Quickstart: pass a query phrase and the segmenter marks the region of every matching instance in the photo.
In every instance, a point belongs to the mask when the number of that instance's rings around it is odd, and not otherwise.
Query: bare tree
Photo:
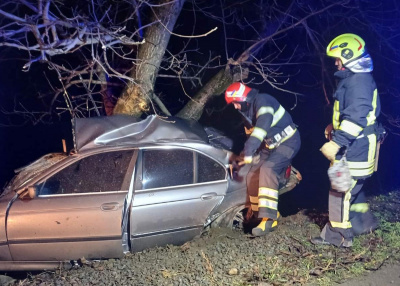
[[[220,93],[233,79],[232,66],[241,66],[244,62],[227,58],[221,63],[219,54],[209,58],[203,66],[200,62],[194,63],[188,58],[191,54],[196,53],[196,49],[190,51],[187,47],[190,41],[201,37],[205,37],[215,29],[196,35],[194,30],[188,35],[177,34],[172,31],[184,5],[184,0],[134,1],[120,1],[117,6],[106,0],[86,1],[67,1],[71,5],[65,6],[67,2],[50,0],[39,0],[35,1],[20,0],[6,2],[0,6],[0,13],[3,17],[1,30],[0,45],[26,51],[28,58],[22,69],[29,71],[31,65],[39,62],[47,64],[55,75],[47,74],[52,87],[52,98],[49,108],[49,114],[55,107],[56,101],[63,97],[63,107],[57,106],[59,112],[68,111],[74,116],[83,116],[87,113],[102,114],[104,109],[106,114],[123,113],[138,116],[150,106],[154,110],[161,110],[163,114],[171,115],[163,103],[156,95],[154,87],[158,77],[169,77],[179,81],[183,85],[182,81],[190,81],[197,88],[202,85],[201,76],[213,69],[218,68],[225,71],[217,73],[213,81],[206,85],[183,111],[178,114],[183,117],[198,119],[202,109],[209,96]],[[216,23],[225,25],[229,15],[237,15],[235,9],[241,10],[241,4],[233,8],[226,8],[224,3],[217,7],[213,5],[207,7],[209,11],[193,3],[194,13],[211,13],[217,11],[227,11],[228,15],[218,15]],[[174,53],[166,49],[171,36],[182,39],[182,49]],[[235,69],[242,79],[246,77],[239,69]],[[249,23],[250,29],[256,29]],[[196,102],[196,108],[190,105]],[[58,79],[58,83],[54,81],[54,77]],[[79,56],[79,61],[73,58]],[[68,65],[64,64],[67,58]]]
[[[49,68],[44,73],[51,89],[43,95],[51,95],[47,114],[68,112],[77,117],[120,113],[138,116],[143,112],[172,115],[198,120],[202,114],[204,106],[213,96],[220,95],[232,81],[239,80],[256,85],[267,84],[274,89],[297,95],[298,91],[289,89],[287,84],[293,75],[300,72],[300,67],[313,64],[320,74],[317,86],[322,89],[327,105],[334,86],[331,74],[327,73],[323,56],[326,43],[342,23],[337,19],[360,25],[370,23],[371,11],[360,9],[366,6],[358,1],[306,1],[294,0],[285,2],[260,0],[239,1],[165,0],[88,0],[84,1],[74,0],[9,0],[0,5],[0,47],[21,50],[26,59],[23,69],[28,72],[32,66],[41,64]],[[180,110],[171,113],[169,101],[179,101]],[[391,40],[386,40],[385,45],[395,50]],[[382,25],[373,25],[375,33],[379,33]],[[35,114],[36,121],[43,118]],[[167,83],[171,88],[161,88]],[[393,27],[393,22],[386,25]]]
[[[117,8],[113,7],[111,2],[107,1],[68,1],[71,6],[66,6],[67,2],[46,0],[30,1],[21,0],[19,1],[9,1],[1,5],[0,13],[3,17],[0,38],[0,46],[10,47],[25,51],[28,56],[27,60],[23,67],[23,71],[29,71],[31,65],[39,62],[47,64],[51,72],[47,72],[48,80],[52,88],[52,98],[49,108],[49,113],[56,107],[55,103],[61,94],[65,100],[61,111],[65,110],[71,112],[72,116],[84,116],[83,112],[92,111],[100,115],[101,102],[96,101],[96,95],[101,94],[106,98],[106,86],[121,84],[117,82],[108,81],[107,78],[117,77],[128,81],[133,79],[118,70],[118,59],[111,64],[107,62],[107,56],[129,60],[135,60],[133,53],[137,46],[145,43],[144,39],[140,37],[134,15],[141,6],[128,4],[121,1]],[[69,91],[73,87],[78,87],[72,95]],[[122,13],[121,17],[117,17],[118,13]]]

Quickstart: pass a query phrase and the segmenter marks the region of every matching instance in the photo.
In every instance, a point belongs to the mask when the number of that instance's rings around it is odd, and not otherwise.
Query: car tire
[[[243,230],[246,223],[246,219],[248,208],[247,208],[244,206],[240,208],[235,210],[233,213],[233,215],[230,221],[229,227],[232,229],[237,230]]]

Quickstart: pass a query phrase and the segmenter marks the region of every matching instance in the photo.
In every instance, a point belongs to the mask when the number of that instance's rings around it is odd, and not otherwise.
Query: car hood
[[[76,118],[74,121],[74,138],[75,148],[77,152],[88,149],[104,146],[135,145],[146,143],[180,141],[188,141],[208,143],[208,138],[204,128],[195,121],[185,120],[174,117],[163,117],[152,115],[143,120],[135,118],[131,116],[123,115],[115,115],[114,116],[87,118]]]

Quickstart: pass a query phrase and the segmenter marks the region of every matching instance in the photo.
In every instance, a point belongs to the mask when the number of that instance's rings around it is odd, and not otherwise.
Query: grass
[[[393,214],[400,212],[399,196],[399,192],[392,192],[385,196],[378,196],[371,201],[373,207],[375,205],[375,214],[380,220],[380,227],[372,233],[354,238],[352,249],[336,249],[332,246],[324,247],[325,246],[318,247],[322,254],[323,258],[314,260],[314,265],[327,270],[322,272],[320,276],[315,279],[315,285],[331,285],[335,283],[340,282],[350,277],[356,277],[364,274],[369,270],[374,271],[379,269],[384,263],[398,261],[400,258],[400,221],[393,221]],[[335,258],[333,261],[329,254],[329,250],[335,252]],[[304,263],[308,269],[311,262],[309,261]],[[393,209],[393,202],[398,205]],[[308,282],[313,282],[311,278]]]
[[[279,237],[293,237],[292,242],[283,243],[275,252],[275,256],[265,260],[265,266],[260,268],[260,275],[252,282],[244,283],[240,285],[257,285],[255,280],[266,282],[272,285],[317,285],[321,286],[330,285],[342,282],[347,279],[360,276],[369,271],[378,270],[384,263],[400,260],[400,222],[393,218],[393,213],[400,213],[400,192],[393,192],[388,195],[374,198],[370,204],[375,208],[374,212],[380,221],[380,228],[372,233],[355,237],[352,248],[337,248],[333,246],[313,246],[303,232],[307,229],[315,229],[311,222],[303,224],[301,234],[298,228],[289,228],[279,233]]]

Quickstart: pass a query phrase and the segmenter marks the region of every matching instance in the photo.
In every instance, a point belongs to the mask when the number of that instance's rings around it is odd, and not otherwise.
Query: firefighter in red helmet
[[[246,179],[248,192],[249,197],[253,213],[258,214],[258,218],[262,218],[260,224],[251,231],[254,236],[265,235],[276,228],[279,215],[278,208],[278,199],[279,177],[285,170],[299,150],[301,142],[299,133],[290,115],[280,104],[275,98],[268,94],[262,93],[239,82],[235,82],[228,87],[225,93],[225,99],[228,104],[233,104],[243,117],[252,127],[248,132],[249,136],[244,147],[244,163],[252,165]],[[259,161],[254,159],[259,157]]]

